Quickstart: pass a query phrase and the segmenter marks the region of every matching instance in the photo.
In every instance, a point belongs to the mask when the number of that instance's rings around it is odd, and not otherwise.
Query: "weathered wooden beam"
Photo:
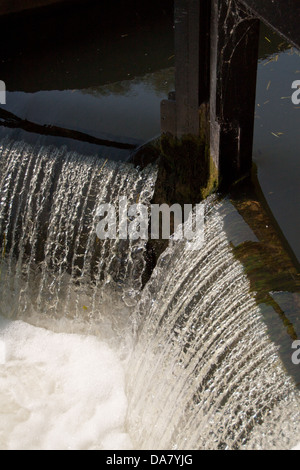
[[[259,34],[259,20],[242,4],[236,0],[175,0],[175,43],[176,65],[176,93],[162,103],[162,132],[167,132],[179,138],[185,135],[201,136],[209,147],[220,178],[224,183],[234,181],[251,170],[252,154]]]
[[[209,102],[210,75],[209,71],[210,57],[210,24],[211,0],[175,0],[175,81],[176,93],[170,94],[169,99],[162,102],[161,113],[161,127],[163,133],[169,133],[178,137],[189,134],[198,135],[200,131],[199,108],[203,102]]]
[[[176,73],[175,81],[176,93],[177,136],[192,134],[197,134],[199,129],[199,63],[200,59],[199,46],[199,0],[175,0],[175,41],[176,59],[175,59]]]
[[[176,67],[175,78],[176,95],[171,95],[169,99],[162,102],[161,114],[162,120],[162,132],[166,133],[170,133],[179,137],[190,134],[195,135],[199,135],[199,106],[203,96],[204,87],[202,85],[208,86],[209,80],[207,74],[207,67],[201,66],[200,62],[206,54],[207,50],[206,43],[209,37],[209,33],[206,27],[201,29],[203,18],[203,10],[208,5],[210,0],[175,0],[175,69]]]
[[[211,154],[219,172],[220,178],[224,184],[230,183],[250,171],[252,163],[252,153],[256,88],[259,36],[259,21],[243,6],[235,0],[212,0],[211,39],[210,117],[211,123],[210,142]]]

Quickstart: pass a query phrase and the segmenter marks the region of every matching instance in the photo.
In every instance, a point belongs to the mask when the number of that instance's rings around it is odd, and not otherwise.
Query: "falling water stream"
[[[0,449],[194,449],[293,448],[300,440],[299,420],[300,412],[299,391],[280,358],[278,347],[270,338],[262,307],[258,304],[242,265],[233,254],[232,241],[225,230],[230,201],[206,200],[205,244],[191,251],[188,242],[171,240],[169,248],[163,253],[148,283],[142,290],[142,277],[145,266],[146,243],[142,241],[98,240],[96,233],[98,207],[102,203],[117,203],[120,196],[127,196],[130,203],[150,204],[156,179],[156,168],[151,166],[141,171],[128,164],[79,155],[64,148],[46,147],[3,139],[0,143],[0,229],[1,233],[0,328]]]
[[[141,173],[130,165],[80,155],[62,148],[35,146],[3,139],[0,144],[0,192],[1,196],[0,217],[1,245],[0,316],[0,449],[84,449],[131,448],[130,440],[124,429],[127,404],[125,389],[124,367],[130,348],[130,329],[129,316],[140,295],[145,264],[145,242],[109,240],[101,242],[96,236],[97,210],[100,203],[117,203],[119,195],[126,195],[129,203],[141,202],[149,205],[157,173],[151,166]]]
[[[300,334],[300,312],[299,277],[278,248],[276,231],[272,233],[253,201],[246,201],[253,210],[245,221],[229,198],[209,197],[205,202],[205,243],[192,243],[171,239],[145,286],[147,250],[146,241],[99,240],[96,233],[99,204],[110,203],[118,206],[119,198],[126,196],[129,204],[151,204],[158,169],[151,165],[142,171],[125,162],[130,151],[57,137],[46,137],[1,127],[0,134],[0,450],[62,449],[85,450],[161,449],[165,450],[220,449],[292,449],[300,442],[300,366],[292,364],[292,343]],[[125,1],[117,16],[96,2],[87,8],[67,10],[67,15],[51,13],[1,20],[1,78],[7,84],[7,104],[0,108],[34,124],[56,126],[108,140],[139,145],[159,133],[159,104],[174,87],[173,5],[172,1],[134,5],[135,15]],[[289,100],[291,81],[299,76],[298,53],[262,25],[258,82],[254,159],[264,194],[288,241],[298,258],[297,215],[298,161],[296,157],[299,144],[296,111]],[[273,257],[272,269],[262,269],[260,254]],[[265,278],[279,274],[272,289]],[[260,218],[257,231],[248,220]],[[257,239],[258,234],[267,232],[267,242]],[[256,295],[258,287],[265,289],[264,295]]]
[[[80,155],[62,148],[31,146],[5,139],[0,143],[1,187],[1,199],[0,228],[2,235],[1,304],[4,309],[13,290],[17,304],[12,305],[10,300],[11,316],[18,316],[19,311],[28,318],[41,310],[52,318],[71,317],[80,321],[83,317],[94,318],[96,312],[102,309],[110,290],[130,307],[136,303],[136,293],[141,290],[141,277],[145,264],[144,255],[145,243],[113,240],[107,240],[101,243],[96,234],[97,210],[101,203],[118,203],[119,196],[127,196],[129,203],[141,202],[149,204],[153,191],[156,173],[152,166],[141,172],[129,165]]]
[[[134,316],[137,328],[137,342],[132,361],[129,418],[134,439],[140,448],[181,449],[195,449],[288,448],[299,441],[299,395],[292,380],[288,377],[278,356],[278,350],[269,338],[261,310],[250,291],[250,285],[240,262],[234,257],[225,228],[225,220],[232,208],[228,200],[218,203],[206,202],[205,245],[197,251],[189,251],[187,242],[173,242],[161,257],[149,283],[144,291]]]

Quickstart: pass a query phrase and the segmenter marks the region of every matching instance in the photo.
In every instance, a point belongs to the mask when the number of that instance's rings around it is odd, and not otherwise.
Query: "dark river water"
[[[11,21],[2,21],[1,30],[1,79],[5,81],[8,91],[6,109],[21,118],[43,125],[52,125],[82,132],[94,137],[138,145],[160,134],[160,102],[174,86],[174,60],[172,2],[166,1],[163,8],[157,5],[135,7],[127,2],[127,8],[119,2],[118,16],[104,2],[98,3],[90,2],[66,12],[61,8],[48,10],[37,16],[31,13],[23,19],[14,16]],[[104,148],[103,152],[110,158],[122,159],[127,157],[127,153]],[[96,153],[100,148],[86,145],[83,149],[77,142],[75,148],[86,153]],[[72,146],[71,140],[67,145]]]
[[[160,103],[174,87],[174,59],[172,1],[137,7],[133,5],[131,10],[121,6],[117,15],[113,15],[110,8],[94,3],[69,10],[51,9],[37,16],[31,13],[20,19],[16,16],[9,21],[1,19],[0,38],[1,64],[0,77],[7,85],[7,103],[4,109],[23,119],[42,125],[52,125],[81,132],[96,138],[138,145],[160,134]],[[253,153],[259,181],[268,204],[290,246],[300,262],[300,220],[298,216],[300,203],[300,165],[299,106],[295,106],[291,100],[293,80],[300,79],[299,52],[267,28],[262,26],[258,73],[254,146]],[[64,143],[75,150],[86,153],[98,153],[112,159],[127,159],[128,151],[56,137],[44,137],[41,141],[58,145]],[[0,129],[0,135],[10,133],[17,138],[21,131]],[[30,142],[37,140],[35,134],[21,133]]]
[[[300,261],[300,244],[299,240],[300,228],[299,214],[300,206],[300,187],[299,183],[300,177],[300,107],[293,104],[291,97],[293,92],[292,83],[300,78],[300,52],[286,44],[281,38],[265,28],[261,30],[261,47],[258,71],[254,149],[254,161],[258,169],[258,178],[267,201],[276,219],[296,256]]]

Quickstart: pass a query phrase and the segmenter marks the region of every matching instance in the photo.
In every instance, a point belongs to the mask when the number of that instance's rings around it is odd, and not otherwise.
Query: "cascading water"
[[[102,242],[96,237],[97,211],[100,204],[109,203],[117,205],[121,196],[127,196],[129,205],[138,202],[149,204],[153,193],[157,171],[151,167],[141,172],[129,165],[91,157],[82,156],[62,148],[32,146],[3,140],[0,144],[1,197],[0,224],[2,249],[1,278],[1,309],[7,316],[29,318],[43,312],[42,318],[71,318],[79,323],[84,319],[93,319],[99,321],[99,311],[106,322],[116,321],[118,306],[123,310],[120,317],[124,317],[124,308],[134,306],[142,285],[141,277],[145,266],[144,254],[145,241],[108,240]],[[114,321],[105,316],[106,308],[114,310]],[[5,311],[8,304],[11,312]]]
[[[0,449],[117,449],[130,448],[132,442],[124,429],[127,403],[125,392],[124,365],[129,349],[131,329],[129,315],[140,294],[145,263],[144,256],[146,243],[141,241],[111,240],[100,241],[96,234],[98,206],[105,203],[119,204],[119,195],[128,197],[128,203],[149,203],[153,193],[157,169],[150,167],[144,171],[138,171],[131,165],[104,160],[97,157],[85,157],[62,148],[34,146],[5,139],[0,142],[0,235],[1,239],[0,296],[0,361]]]
[[[233,449],[252,448],[257,449],[284,448],[288,449],[299,442],[300,403],[298,390],[285,371],[278,355],[278,350],[270,340],[261,310],[250,291],[250,284],[239,261],[234,257],[224,225],[228,212],[227,201],[216,204],[206,203],[206,210],[210,212],[206,217],[204,246],[196,251],[190,251],[187,242],[173,242],[161,257],[151,279],[145,289],[135,313],[137,343],[131,362],[131,376],[129,416],[131,435],[138,448],[149,449]]]
[[[97,209],[101,203],[117,203],[120,196],[127,196],[129,202],[150,203],[156,179],[156,169],[152,167],[140,172],[129,165],[83,156],[52,147],[35,147],[5,139],[0,142],[0,228],[2,252],[0,289],[1,293],[0,314],[19,320],[0,319],[0,409],[5,417],[0,423],[0,449],[27,448],[119,449],[133,446],[138,449],[291,448],[300,441],[299,423],[300,411],[298,391],[281,362],[276,347],[269,338],[261,308],[257,304],[241,264],[234,256],[225,230],[226,202],[206,201],[205,244],[191,251],[190,241],[171,241],[169,248],[163,253],[146,287],[142,290],[142,276],[145,265],[145,242],[116,240],[101,242],[96,237]],[[125,422],[126,406],[124,364],[127,368],[129,406]]]

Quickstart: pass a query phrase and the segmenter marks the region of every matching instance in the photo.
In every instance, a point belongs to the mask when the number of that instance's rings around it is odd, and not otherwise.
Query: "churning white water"
[[[139,171],[130,166],[68,152],[64,149],[31,147],[23,143],[14,143],[6,140],[0,142],[0,224],[2,249],[0,291],[0,311],[4,317],[0,321],[0,447],[4,449],[25,448],[119,449],[124,448],[147,449],[290,449],[299,443],[300,400],[296,386],[285,370],[278,353],[278,349],[270,339],[261,308],[257,304],[241,264],[234,256],[225,228],[228,202],[206,201],[205,243],[192,252],[185,241],[173,242],[162,255],[146,287],[142,291],[142,277],[145,266],[145,242],[98,241],[96,236],[97,208],[103,202],[116,202],[120,196],[127,196],[130,202],[150,203],[156,178],[156,168]]]
[[[20,321],[10,321],[0,317],[0,343],[2,347],[2,356],[0,362],[0,448],[11,450],[56,450],[127,449],[132,447],[130,439],[125,430],[125,420],[127,409],[127,401],[125,390],[124,368],[116,354],[106,344],[95,337],[56,333],[32,326]]]

